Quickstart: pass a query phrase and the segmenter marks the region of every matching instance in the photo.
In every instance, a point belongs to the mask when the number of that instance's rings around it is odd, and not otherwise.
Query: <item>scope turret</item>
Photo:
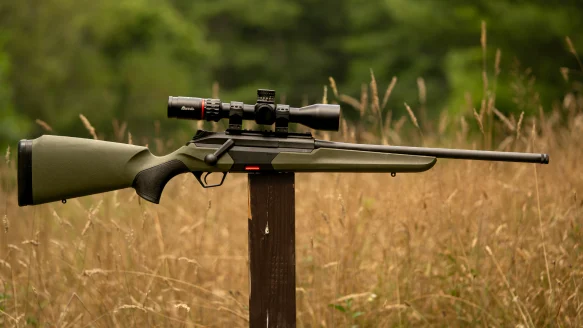
[[[288,123],[298,123],[313,129],[319,130],[338,131],[340,118],[340,106],[328,104],[315,104],[299,108],[295,108],[284,104],[274,104],[275,91],[271,90],[259,89],[257,103],[252,105],[234,101],[224,104],[220,99],[170,96],[168,100],[167,114],[169,118],[213,121],[217,122],[222,119],[228,118],[230,122],[230,128],[241,125],[241,120],[252,120],[258,124],[269,125],[276,124],[276,129],[287,129]]]

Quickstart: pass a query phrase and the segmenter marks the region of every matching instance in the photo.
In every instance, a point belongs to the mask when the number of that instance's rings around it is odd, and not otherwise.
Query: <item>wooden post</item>
[[[294,173],[257,173],[248,174],[249,196],[249,217],[248,222],[250,289],[249,306],[250,327],[296,327],[295,266],[295,196]]]

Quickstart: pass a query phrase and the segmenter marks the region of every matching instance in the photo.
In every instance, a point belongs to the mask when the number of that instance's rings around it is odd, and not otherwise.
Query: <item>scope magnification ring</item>
[[[220,109],[221,111],[221,103],[220,99],[205,99],[204,108],[205,106],[205,119],[208,121],[213,121],[218,122],[221,118]]]

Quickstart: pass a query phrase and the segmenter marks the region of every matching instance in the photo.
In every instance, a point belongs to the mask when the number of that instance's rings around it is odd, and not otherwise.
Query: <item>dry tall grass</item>
[[[297,292],[298,326],[406,326],[450,324],[456,326],[542,326],[556,324],[575,327],[583,325],[583,255],[581,249],[583,218],[583,177],[577,164],[583,156],[581,145],[583,115],[578,113],[568,127],[552,130],[552,118],[542,122],[535,135],[524,134],[527,144],[515,143],[514,150],[550,152],[551,165],[543,165],[441,160],[433,170],[420,174],[401,174],[395,178],[382,174],[297,174]],[[15,326],[99,327],[184,326],[246,326],[248,293],[246,176],[232,174],[223,187],[209,190],[201,189],[191,175],[174,178],[165,189],[160,206],[141,201],[131,189],[34,207],[19,208],[16,203],[14,162],[2,169],[4,216],[0,251],[0,324]],[[452,146],[471,147],[463,134]],[[346,126],[347,139],[356,132]],[[580,99],[568,106],[580,106]]]
[[[496,125],[494,102],[486,98],[479,112],[469,107],[467,116],[453,119],[445,114],[432,127],[435,133],[420,134],[422,124],[416,123],[415,109],[407,105],[408,117],[379,119],[397,79],[391,82],[380,106],[378,94],[368,95],[368,85],[363,86],[362,102],[340,93],[331,78],[331,91],[337,101],[346,101],[375,123],[384,140],[343,121],[341,133],[319,137],[352,141],[468,148],[480,148],[493,141],[492,131],[508,136],[497,147],[506,150],[545,152],[551,153],[550,165],[441,160],[428,173],[400,174],[393,178],[388,174],[296,174],[297,327],[385,327],[400,326],[539,327],[543,326],[582,327],[583,323],[583,176],[578,165],[583,156],[583,99],[570,93],[562,107],[545,116],[512,118]],[[1,165],[3,224],[0,242],[0,326],[75,327],[246,327],[248,323],[247,211],[246,176],[232,174],[221,188],[201,189],[192,175],[183,175],[169,181],[159,206],[140,200],[131,189],[32,207],[18,208],[14,162]],[[468,120],[475,117],[481,134],[475,139],[468,135]],[[410,115],[416,127],[408,140],[402,129],[405,124],[411,126]],[[156,149],[164,151],[164,143],[158,139]],[[449,130],[455,137],[439,139]],[[373,74],[373,90],[378,90]]]

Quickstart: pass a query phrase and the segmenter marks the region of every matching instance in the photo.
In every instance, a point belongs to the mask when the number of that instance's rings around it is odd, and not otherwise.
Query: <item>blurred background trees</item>
[[[560,67],[579,68],[564,39],[568,35],[576,46],[582,43],[583,3],[574,0],[548,1],[372,0],[221,0],[174,0],[165,2],[146,0],[49,0],[0,1],[0,144],[13,143],[22,138],[32,138],[44,133],[36,119],[47,122],[57,134],[87,137],[78,115],[85,115],[105,139],[113,139],[112,119],[125,121],[133,135],[152,135],[154,121],[159,120],[164,134],[170,136],[178,124],[165,118],[167,96],[211,97],[213,82],[219,82],[221,99],[254,102],[256,88],[273,88],[291,104],[298,107],[304,102],[320,102],[329,76],[334,77],[342,93],[360,98],[361,84],[370,82],[370,68],[374,71],[381,94],[395,75],[398,81],[385,112],[390,108],[395,113],[405,112],[403,101],[414,107],[419,105],[419,77],[424,80],[427,120],[435,119],[443,109],[457,114],[473,107],[478,108],[485,92],[482,71],[485,66],[490,90],[496,87],[496,107],[504,113],[537,112],[540,104],[549,111],[571,86],[561,75]],[[486,58],[480,41],[482,20],[487,24]],[[344,116],[355,119],[356,109],[343,105]],[[498,77],[494,66],[497,50],[500,54]],[[520,102],[521,96],[538,101]]]

